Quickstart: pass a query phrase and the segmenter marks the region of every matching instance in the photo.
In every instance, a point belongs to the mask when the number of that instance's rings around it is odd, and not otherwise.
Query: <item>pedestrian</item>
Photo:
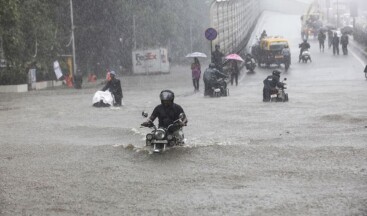
[[[320,30],[318,34],[318,37],[320,52],[322,52],[320,51],[324,52],[324,45],[326,37],[326,36],[322,30]]]
[[[201,75],[201,66],[199,61],[197,57],[196,58],[195,56],[194,61],[191,65],[192,74],[192,78],[194,87],[194,92],[198,92],[199,90],[199,82]]]
[[[332,45],[333,34],[332,30],[329,29],[327,33],[328,33],[328,48],[330,49]]]
[[[230,60],[229,66],[230,66],[231,80],[231,84],[232,86],[235,79],[236,86],[238,85],[238,81],[239,69],[237,63],[237,61],[235,60]]]
[[[101,91],[105,91],[108,90],[113,94],[115,101],[114,106],[121,106],[122,104],[122,100],[123,96],[121,87],[121,83],[119,79],[116,78],[116,74],[115,71],[110,71],[110,79],[102,89]]]
[[[223,72],[223,60],[224,54],[220,51],[220,47],[217,43],[217,45],[215,45],[215,50],[212,54],[211,59],[213,64],[214,63],[215,64],[215,68],[221,72]]]
[[[349,38],[347,34],[347,33],[344,32],[341,37],[340,40],[340,42],[342,46],[343,53],[344,55],[348,55],[348,49],[347,47],[349,43]]]
[[[337,55],[335,54],[339,55],[339,46],[340,40],[336,32],[335,32],[332,40],[333,50],[333,55]]]

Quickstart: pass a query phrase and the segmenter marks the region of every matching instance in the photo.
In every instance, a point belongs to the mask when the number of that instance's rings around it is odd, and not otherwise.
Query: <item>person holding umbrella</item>
[[[194,61],[191,65],[192,74],[192,78],[194,87],[194,92],[198,92],[199,90],[199,82],[201,74],[201,66],[199,61],[197,57],[194,57]]]
[[[230,61],[229,64],[230,68],[231,80],[231,85],[233,85],[234,79],[237,87],[238,84],[238,80],[239,70],[238,65],[236,60],[228,60]]]

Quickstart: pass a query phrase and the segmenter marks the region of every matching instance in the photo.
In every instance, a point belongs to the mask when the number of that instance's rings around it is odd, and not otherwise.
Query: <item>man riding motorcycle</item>
[[[273,74],[269,76],[262,82],[264,83],[263,94],[263,102],[269,102],[271,98],[270,96],[272,91],[276,91],[276,87],[283,87],[284,84],[278,80],[280,80],[280,74],[281,72],[277,70],[275,70],[271,73]]]
[[[247,53],[245,57],[245,63],[246,69],[250,71],[250,72],[254,72],[253,71],[256,66],[255,60],[253,56],[249,53]]]
[[[219,78],[227,78],[228,76],[222,73],[218,70],[217,71],[216,66],[214,63],[210,63],[208,68],[205,71],[203,77],[205,87],[204,96],[211,95],[212,95],[212,88],[218,86],[220,83],[218,81]],[[227,88],[225,81],[225,89]]]
[[[212,52],[212,63],[214,63],[216,68],[220,71],[222,72],[223,70],[223,60],[224,54],[220,51],[220,47],[217,43],[217,45],[215,45],[215,50],[216,51]]]
[[[161,127],[166,128],[176,120],[180,118],[180,114],[185,112],[184,111],[181,106],[175,103],[174,102],[174,93],[170,90],[165,90],[161,91],[160,96],[161,104],[155,107],[152,114],[151,115],[147,120],[141,124],[141,126],[148,127],[152,127],[153,125],[154,120],[158,117],[159,122],[158,127]],[[182,126],[186,126],[188,121],[187,120],[186,115],[185,118],[182,122]]]
[[[310,44],[306,41],[308,40],[304,40],[300,45],[299,43],[300,53],[299,58],[299,62],[301,61],[302,55],[304,51],[310,48]]]

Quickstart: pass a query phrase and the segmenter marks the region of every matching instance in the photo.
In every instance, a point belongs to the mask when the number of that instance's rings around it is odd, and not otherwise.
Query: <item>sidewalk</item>
[[[349,40],[350,47],[351,45],[354,49],[359,50],[357,51],[361,53],[359,54],[362,54],[366,59],[367,57],[367,53],[364,48],[367,48],[365,47],[358,42],[354,40],[355,39],[351,37],[351,40]]]

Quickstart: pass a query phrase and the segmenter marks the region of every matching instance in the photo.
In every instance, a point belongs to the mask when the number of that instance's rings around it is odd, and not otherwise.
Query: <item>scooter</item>
[[[312,62],[311,57],[311,55],[309,49],[305,49],[302,53],[301,57],[301,61],[304,63],[307,63],[308,61]]]
[[[218,82],[212,87],[212,95],[210,96],[215,97],[228,96],[229,94],[229,89],[227,87],[227,80],[224,78],[220,78],[216,81]]]
[[[161,153],[165,151],[169,148],[175,146],[181,146],[185,144],[184,134],[181,127],[185,126],[184,122],[186,118],[185,114],[181,113],[179,116],[179,119],[176,120],[166,128],[160,127],[161,128],[156,127],[153,122],[152,125],[148,128],[154,128],[151,132],[146,135],[146,146],[150,146],[152,149],[154,153]],[[143,117],[148,117],[148,113],[147,113],[143,111],[142,114]]]
[[[256,62],[254,58],[252,56],[251,59],[246,59],[245,65],[247,70],[249,70],[249,72],[254,72],[254,70],[256,67]]]
[[[283,83],[282,87],[278,87],[278,85],[275,90],[272,90],[270,97],[271,97],[270,101],[273,102],[287,102],[289,101],[288,97],[288,93],[285,93],[285,89],[287,89],[287,85],[286,82],[287,78],[283,78],[285,79],[280,83]]]

